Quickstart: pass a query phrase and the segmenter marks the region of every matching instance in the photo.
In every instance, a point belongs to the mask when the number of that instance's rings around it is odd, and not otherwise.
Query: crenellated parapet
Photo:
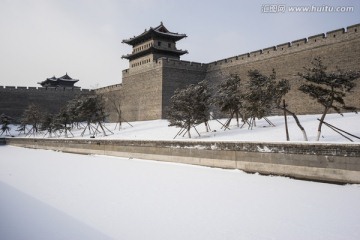
[[[167,58],[161,58],[156,61],[159,63],[164,67],[172,68],[183,69],[194,71],[206,71],[207,69],[207,64],[195,62],[186,61],[182,60]]]
[[[63,91],[82,92],[90,92],[94,90],[90,89],[85,89],[74,87],[75,88],[69,87],[60,87],[56,88],[52,87],[45,88],[47,87],[33,87],[15,86],[0,86],[0,91],[58,91],[56,92]]]
[[[332,44],[339,42],[347,41],[355,38],[359,38],[360,23],[355,25],[349,26],[345,29],[343,28],[312,36],[281,44],[239,55],[224,59],[208,63],[208,71],[216,70],[222,67],[229,66],[236,64],[241,64],[268,58],[276,57],[280,55],[301,51],[325,45]]]
[[[20,119],[24,111],[30,104],[34,104],[40,107],[44,112],[49,113],[57,113],[62,107],[66,105],[68,101],[80,95],[90,95],[94,93],[94,91],[89,89],[71,88],[65,87],[61,87],[56,88],[52,87],[35,87],[13,86],[0,86],[0,114],[4,113],[18,120]]]
[[[122,83],[118,84],[116,84],[100,88],[96,89],[94,89],[94,92],[97,94],[101,94],[110,92],[114,91],[118,91],[122,89]]]

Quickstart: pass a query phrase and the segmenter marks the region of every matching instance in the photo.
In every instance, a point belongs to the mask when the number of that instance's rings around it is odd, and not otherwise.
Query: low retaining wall
[[[356,144],[286,143],[231,142],[211,142],[189,141],[144,141],[110,140],[56,139],[6,138],[6,144],[23,147],[57,150],[67,152],[89,154],[98,154],[134,158],[148,159],[161,161],[182,163],[205,166],[235,169],[240,169],[249,172],[258,172],[262,174],[266,174],[281,175],[310,180],[340,183],[360,183],[360,145]]]

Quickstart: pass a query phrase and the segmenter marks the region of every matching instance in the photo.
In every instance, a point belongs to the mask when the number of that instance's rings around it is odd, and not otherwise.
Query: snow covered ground
[[[257,239],[308,239],[337,239],[356,240],[360,239],[360,185],[347,185],[343,186],[295,180],[282,177],[263,176],[255,174],[247,174],[238,170],[227,170],[169,163],[101,156],[79,155],[50,151],[19,148],[11,146],[0,146],[0,239],[8,240],[19,239],[33,240],[52,239],[124,239],[128,240],[153,239],[159,240],[180,239],[194,240],[205,239]]]
[[[253,130],[249,130],[247,125],[241,129],[236,127],[236,123],[235,118],[231,124],[231,130],[225,130],[221,129],[222,125],[215,120],[210,121],[211,132],[206,132],[204,124],[202,124],[196,128],[200,132],[201,136],[199,137],[194,129],[191,130],[192,140],[213,141],[224,141],[228,140],[241,141],[286,141],[284,116],[273,116],[268,119],[277,126],[272,128],[264,119],[256,121],[257,126]],[[96,137],[111,139],[153,140],[172,140],[179,130],[179,128],[173,127],[168,127],[168,121],[164,120],[155,120],[151,121],[145,121],[131,122],[132,127],[128,124],[124,122],[121,130],[114,130],[116,124],[112,123],[106,124],[107,128],[115,133],[113,135],[103,136],[99,133]],[[338,114],[328,114],[325,121],[343,130],[360,137],[360,129],[359,125],[360,119],[360,114],[350,113],[346,113],[343,117]],[[307,133],[309,141],[315,141],[317,135],[318,119],[321,115],[299,115],[300,121]],[[348,143],[351,142],[323,124],[320,142],[343,142]],[[288,121],[290,137],[290,141],[303,141],[303,136],[292,117],[288,115]],[[84,129],[73,130],[74,138],[81,138],[81,134]],[[17,127],[12,125],[12,134],[18,137]],[[180,136],[175,139],[179,140],[189,140],[187,133],[184,137]],[[89,138],[90,134],[87,130],[83,138]],[[350,137],[355,142],[360,142],[360,139]],[[44,133],[37,135],[37,137],[44,137]],[[225,124],[226,119],[219,120]]]
[[[21,239],[78,239],[157,239],[288,239],[360,239],[360,185],[347,185],[343,186],[295,180],[282,177],[262,176],[255,174],[247,174],[238,170],[227,170],[178,164],[101,156],[79,155],[41,150],[26,149],[9,146],[0,146],[0,239],[6,240]],[[206,132],[203,125],[197,127],[201,137],[192,129],[192,140],[211,141],[269,141],[280,142],[285,141],[284,117],[280,116],[268,117],[277,127],[272,127],[263,119],[257,121],[257,126],[252,130],[236,128],[234,120],[230,130],[224,131],[216,120],[210,122],[211,132]],[[115,124],[105,125],[115,134],[107,136],[97,135],[96,138],[108,139],[159,140],[171,140],[180,129],[169,126],[166,120],[153,121],[131,122],[133,127],[125,123],[120,131],[114,130]],[[348,113],[342,117],[337,114],[329,114],[324,121],[360,137],[359,119],[360,115]],[[298,116],[311,141],[315,141],[319,115]],[[350,142],[324,125],[320,142]],[[292,117],[288,117],[290,137],[291,141],[303,141],[302,134],[296,125]],[[81,138],[81,129],[72,131],[75,138]],[[188,140],[187,135],[177,137],[178,140]],[[12,134],[17,136],[16,126],[12,126]],[[90,138],[90,134],[86,132],[83,138]],[[360,139],[352,138],[356,143],[360,143]],[[42,138],[44,134],[38,134]]]

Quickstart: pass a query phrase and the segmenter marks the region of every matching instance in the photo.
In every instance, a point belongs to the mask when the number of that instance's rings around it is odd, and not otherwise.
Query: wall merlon
[[[4,88],[8,90],[12,90],[17,88],[14,86],[5,86]]]
[[[358,33],[360,29],[360,24],[356,24],[354,25],[348,26],[347,28],[347,32],[350,32],[348,33],[353,32],[357,32]]]
[[[307,38],[303,38],[303,39],[296,40],[291,42],[291,45],[294,46],[300,46],[307,43],[308,42]]]
[[[117,91],[122,89],[122,83],[118,84],[116,84],[100,88],[93,90],[97,93],[104,93],[113,91]]]
[[[207,64],[200,63],[181,60],[176,59],[162,58],[162,59],[158,61],[162,61],[163,66],[177,67],[189,69],[187,70],[202,70],[202,72],[205,68],[206,70]]]
[[[345,33],[345,29],[344,28],[340,28],[342,29],[339,29],[327,32],[326,34],[327,38],[331,37],[335,37],[333,36],[337,37],[337,36]]]
[[[250,52],[250,57],[255,57],[260,55],[261,53],[262,55],[263,50],[258,50]]]
[[[249,57],[251,55],[248,53],[243,53],[245,54],[238,55],[238,58],[241,60],[243,60]]]
[[[229,63],[237,61],[239,59],[238,56],[233,56],[235,57],[231,57],[227,59],[227,63],[228,61]]]
[[[316,42],[320,40],[322,40],[327,37],[326,36],[323,32],[322,34],[319,34],[308,37],[308,42]]]
[[[82,92],[92,92],[95,90],[89,89],[77,89],[80,90]]]
[[[194,62],[190,62],[190,65],[193,66],[199,67],[203,67],[205,65],[202,63]]]
[[[277,46],[271,46],[273,47],[269,47],[262,50],[264,51],[261,51],[265,54],[273,52],[277,50],[276,47]]]
[[[284,43],[276,46],[278,51],[284,50],[291,47],[291,43],[289,42],[285,43]]]

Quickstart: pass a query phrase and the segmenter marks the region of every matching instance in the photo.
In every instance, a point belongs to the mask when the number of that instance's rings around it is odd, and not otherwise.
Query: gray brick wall
[[[227,76],[231,74],[239,74],[244,81],[247,79],[247,72],[252,69],[257,69],[266,74],[270,74],[273,68],[276,70],[278,78],[290,80],[291,90],[286,96],[286,100],[291,109],[298,114],[307,114],[318,113],[322,112],[322,107],[313,100],[297,90],[302,82],[296,73],[304,71],[303,67],[309,66],[312,59],[318,56],[323,58],[325,64],[329,66],[329,70],[334,70],[338,67],[345,70],[360,70],[360,23],[344,29],[335,30],[324,34],[320,34],[286,43],[239,55],[206,64],[163,58],[135,67],[123,70],[123,83],[95,90],[105,96],[113,92],[122,99],[122,108],[123,118],[128,121],[166,118],[166,109],[175,90],[206,79],[214,89]],[[77,91],[47,90],[32,88],[6,88],[0,87],[0,111],[17,117],[29,103],[34,102],[39,104],[50,111],[54,111],[60,107],[62,103],[76,96]],[[346,97],[348,104],[360,108],[360,80],[358,80],[353,92]],[[109,109],[110,114],[109,120],[114,122],[114,113]]]
[[[41,108],[45,112],[53,113],[57,113],[60,109],[63,106],[70,100],[81,94],[93,94],[88,90],[84,90],[68,88],[67,89],[61,88],[56,89],[54,88],[47,88],[25,87],[4,87],[0,86],[0,114],[3,113],[12,117],[16,119],[20,119],[22,115],[24,110],[31,104],[35,104]]]

